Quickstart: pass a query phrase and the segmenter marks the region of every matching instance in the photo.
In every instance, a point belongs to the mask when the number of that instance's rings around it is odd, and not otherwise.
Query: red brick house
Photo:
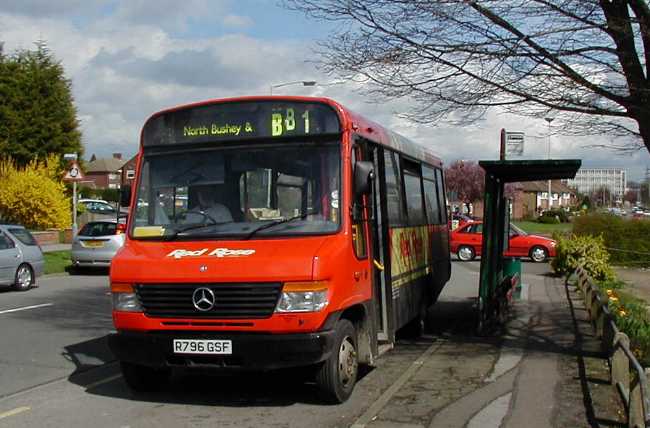
[[[85,180],[93,183],[88,183],[90,187],[99,188],[109,188],[116,189],[120,187],[122,174],[122,168],[125,163],[121,153],[114,153],[111,158],[97,158],[93,155],[90,161],[86,165]]]
[[[135,172],[137,164],[137,155],[135,155],[124,164],[121,169],[122,170],[121,175],[121,185],[129,184],[133,185],[132,184],[135,177]]]

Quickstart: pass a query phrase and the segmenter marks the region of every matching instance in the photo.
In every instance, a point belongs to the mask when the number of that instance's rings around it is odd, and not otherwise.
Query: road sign
[[[525,135],[524,132],[506,132],[505,144],[506,146],[506,156],[522,156],[524,152],[524,139]]]
[[[63,178],[63,180],[68,181],[78,181],[83,180],[84,176],[81,170],[77,161],[72,161],[70,163],[67,171]]]

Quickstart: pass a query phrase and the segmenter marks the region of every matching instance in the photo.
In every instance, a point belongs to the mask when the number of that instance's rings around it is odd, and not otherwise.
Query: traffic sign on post
[[[78,227],[77,224],[77,183],[85,178],[78,163],[75,154],[74,158],[67,158],[72,159],[69,163],[66,173],[63,178],[64,181],[73,182],[73,216],[72,233],[73,237],[76,236]]]
[[[66,172],[63,178],[64,181],[78,181],[83,180],[84,176],[81,170],[77,161],[71,161]]]

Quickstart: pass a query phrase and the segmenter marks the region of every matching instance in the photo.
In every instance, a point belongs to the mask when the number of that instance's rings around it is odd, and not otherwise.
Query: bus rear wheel
[[[172,372],[168,369],[157,369],[149,367],[126,362],[122,362],[120,363],[122,374],[128,386],[133,390],[137,392],[150,392],[159,390],[168,382]]]
[[[331,403],[343,403],[349,398],[354,388],[357,379],[358,371],[358,359],[356,329],[352,323],[346,319],[341,319],[336,326],[335,342],[332,353],[328,359],[321,365],[316,375],[316,383],[324,400]]]

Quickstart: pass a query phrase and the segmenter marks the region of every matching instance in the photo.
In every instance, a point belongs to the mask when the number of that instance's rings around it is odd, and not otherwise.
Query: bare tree
[[[407,116],[418,122],[433,123],[441,119],[466,123],[480,119],[488,108],[497,107],[514,114],[538,118],[554,115],[553,129],[566,135],[607,135],[613,138],[608,147],[630,150],[650,148],[650,11],[645,0],[301,0],[283,0],[288,7],[319,19],[337,21],[339,30],[320,45],[324,69],[347,79],[359,79],[371,82],[369,93],[390,99],[408,97],[416,103]]]

